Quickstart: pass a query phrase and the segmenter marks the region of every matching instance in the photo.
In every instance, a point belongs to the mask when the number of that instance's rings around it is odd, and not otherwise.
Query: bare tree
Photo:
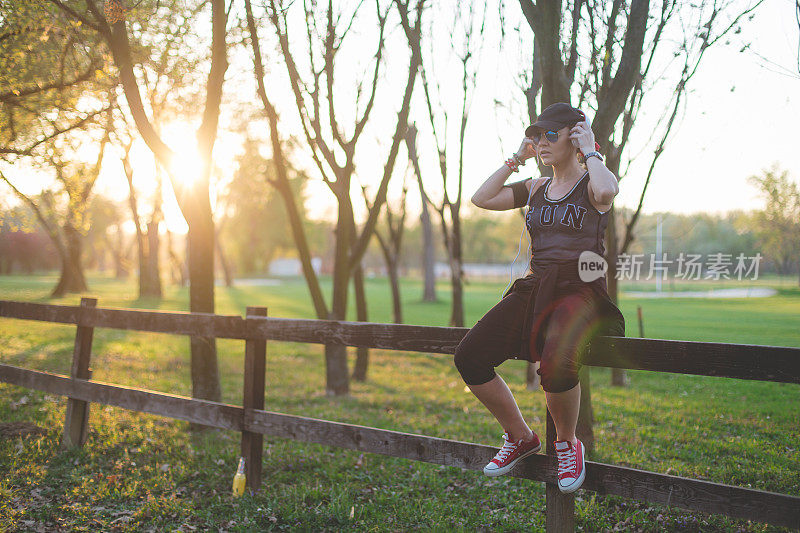
[[[697,18],[682,26],[683,36],[682,43],[679,49],[683,60],[681,72],[675,84],[671,100],[667,104],[664,114],[668,116],[659,140],[654,150],[645,181],[636,208],[628,220],[622,215],[623,234],[621,246],[617,242],[616,219],[611,217],[607,234],[609,238],[609,250],[616,249],[616,255],[627,253],[630,245],[634,239],[635,227],[642,209],[645,195],[658,160],[665,149],[690,82],[698,70],[706,50],[739,25],[740,19],[754,11],[764,0],[759,0],[754,5],[735,15],[729,24],[722,23],[723,27],[714,34],[720,22],[718,18],[726,6],[714,7],[711,13],[706,15],[701,9],[692,14]],[[627,108],[623,113],[622,127],[619,133],[619,140],[609,148],[608,168],[615,172],[621,181],[628,171],[620,169],[622,153],[634,124],[635,118],[643,105],[645,90],[644,81],[649,79],[650,69],[654,63],[653,59],[665,27],[674,13],[675,3],[669,9],[662,11],[647,61],[638,81],[634,86]],[[626,386],[627,380],[625,371],[621,369],[612,369],[612,385]],[[616,275],[608,277],[609,292],[616,302],[618,292]],[[610,264],[609,274],[616,273],[616,262]]]
[[[153,208],[149,220],[143,228],[139,207],[138,192],[134,184],[134,168],[130,160],[130,152],[133,144],[130,139],[123,147],[122,163],[129,190],[128,203],[135,229],[139,270],[138,278],[139,284],[139,298],[148,297],[161,298],[162,290],[158,264],[158,227],[162,216],[161,209],[161,184],[159,179],[153,199]]]
[[[188,282],[188,270],[186,260],[180,257],[175,249],[173,233],[168,230],[166,231],[167,245],[167,252],[169,259],[171,282],[180,286],[181,287],[185,287]]]
[[[215,236],[216,250],[221,270],[222,270],[225,283],[225,286],[229,288],[233,286],[233,272],[224,250],[222,243],[219,237],[227,220],[223,216],[215,225]]]
[[[352,276],[356,287],[358,320],[366,320],[366,308],[363,296],[363,279],[360,263],[374,230],[380,210],[385,202],[388,183],[392,173],[400,144],[407,128],[411,97],[419,61],[412,49],[406,85],[389,153],[375,198],[362,229],[358,231],[350,195],[352,177],[355,171],[355,155],[357,143],[366,125],[375,100],[384,42],[384,32],[389,11],[376,3],[377,19],[379,35],[369,98],[360,117],[355,121],[352,136],[347,140],[338,121],[333,96],[336,56],[348,31],[352,26],[359,9],[354,10],[348,22],[340,22],[342,14],[334,15],[334,5],[329,2],[321,16],[325,21],[324,37],[317,39],[322,34],[317,26],[318,15],[313,6],[304,5],[311,77],[309,81],[303,79],[290,47],[285,5],[270,1],[267,14],[277,35],[305,137],[318,170],[338,203],[334,263],[332,308],[328,310],[311,265],[311,259],[294,198],[290,193],[284,165],[286,158],[279,138],[277,113],[267,95],[257,29],[250,2],[246,0],[245,4],[253,49],[258,93],[270,124],[272,146],[277,178],[274,183],[284,198],[292,225],[292,230],[318,317],[339,320],[346,319],[348,285]],[[347,394],[349,390],[346,350],[344,345],[325,345],[326,389],[329,394]],[[408,39],[418,38],[422,1],[417,4],[417,25],[412,27],[408,20],[408,4],[397,0],[396,4]],[[327,120],[332,139],[326,139],[322,127],[322,119]],[[363,84],[359,82],[356,91],[356,110],[360,104]],[[327,102],[321,102],[321,81],[323,76]],[[344,164],[338,161],[336,147],[344,156]],[[327,103],[327,118],[322,106]],[[317,43],[322,51],[314,50]],[[344,28],[340,35],[337,28]]]
[[[404,180],[401,197],[398,201],[398,213],[394,213],[391,207],[387,206],[384,211],[386,218],[388,237],[382,236],[380,231],[376,228],[375,233],[385,260],[389,277],[393,306],[393,322],[399,324],[403,323],[402,314],[402,307],[399,282],[399,261],[406,216],[406,200],[408,188]],[[363,188],[364,198],[369,209],[369,200],[364,186]]]
[[[426,199],[416,147],[416,137],[418,130],[412,123],[407,130],[406,143],[409,159],[413,166],[419,189],[421,201],[421,207],[420,222],[422,227],[423,249],[422,267],[424,282],[422,302],[437,302],[435,287],[435,251],[432,222],[428,207],[429,203]]]
[[[195,43],[190,43],[192,22],[203,8],[202,3],[188,9],[176,11],[174,16],[184,18],[185,23],[175,25],[171,17],[150,17],[141,30],[137,28],[135,38],[143,46],[149,46],[153,53],[141,58],[141,88],[148,98],[152,126],[160,137],[164,122],[180,116],[180,110],[201,105],[197,93],[182,90],[187,81],[188,73],[202,68],[201,58],[180,52]],[[162,208],[162,194],[164,167],[156,164],[155,173],[156,185],[153,195],[149,221],[142,223],[138,198],[140,194],[134,183],[135,168],[129,157],[137,131],[136,127],[120,112],[121,119],[112,131],[123,151],[122,163],[129,189],[129,205],[135,227],[139,267],[138,272],[140,297],[162,297],[162,288],[160,270],[160,242],[159,227],[163,217]]]
[[[530,84],[524,90],[530,119],[535,120],[537,115],[536,98],[541,91],[541,108],[559,101],[571,102],[572,86],[576,85],[579,92],[577,106],[587,105],[591,96],[596,102],[596,110],[592,124],[596,139],[607,154],[606,166],[621,178],[620,163],[624,147],[648,88],[646,84],[656,51],[663,40],[664,30],[678,8],[692,11],[694,17],[680,17],[689,21],[685,26],[687,37],[675,54],[689,58],[676,86],[676,95],[683,94],[690,73],[695,72],[703,51],[733,27],[743,15],[753,10],[760,1],[740,14],[714,38],[711,33],[721,12],[731,9],[731,3],[723,4],[714,3],[711,7],[705,2],[687,7],[670,0],[661,3],[656,14],[650,16],[650,3],[646,0],[632,0],[627,10],[621,0],[605,3],[574,1],[563,10],[560,2],[540,2],[535,4],[530,0],[520,0],[522,11],[534,35],[533,66]],[[589,450],[593,448],[591,397],[588,371],[581,375],[581,410],[577,431]],[[617,300],[616,261],[618,250],[615,212],[612,208],[606,235],[606,256],[609,266],[608,281],[609,293],[613,300]],[[617,372],[612,379],[614,383],[624,383],[624,374]],[[572,29],[564,40],[561,34],[562,26]],[[653,164],[663,150],[663,142],[657,149]],[[581,50],[580,42],[588,42],[589,50]],[[650,34],[648,50],[644,46],[648,29]],[[632,223],[625,238],[632,238]],[[588,35],[587,41],[580,34],[584,28]],[[590,15],[582,16],[584,6]],[[628,16],[625,22],[618,20],[624,15]],[[648,56],[641,69],[646,51]],[[616,127],[622,117],[621,128]]]
[[[438,212],[445,248],[447,252],[451,274],[452,294],[451,316],[449,322],[449,326],[464,327],[464,315],[461,222],[460,216],[463,188],[463,156],[465,133],[468,120],[471,91],[475,86],[477,70],[476,59],[484,42],[485,16],[476,17],[476,4],[471,2],[466,5],[464,10],[456,10],[455,24],[460,22],[463,13],[463,42],[456,46],[462,46],[462,50],[453,50],[461,64],[462,71],[461,86],[457,178],[457,191],[455,197],[451,199],[448,191],[447,134],[448,113],[443,105],[437,105],[438,111],[434,109],[433,96],[424,65],[421,73],[429,117],[437,150],[439,167],[442,183],[442,198],[440,204],[434,204],[420,183],[421,195]],[[442,132],[437,131],[436,113],[441,112],[444,128]],[[437,95],[442,91],[437,83]],[[486,3],[481,7],[486,14]],[[456,34],[455,27],[452,33]]]
[[[119,223],[113,226],[114,231],[112,235],[108,233],[104,234],[104,242],[111,254],[115,271],[115,277],[118,279],[126,279],[131,270],[133,262],[130,257],[130,247],[121,223]]]

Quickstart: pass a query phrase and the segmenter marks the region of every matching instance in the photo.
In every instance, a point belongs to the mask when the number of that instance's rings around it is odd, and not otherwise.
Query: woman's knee
[[[581,294],[567,296],[555,311],[550,321],[542,352],[542,360],[538,372],[541,377],[542,388],[548,392],[564,392],[576,386],[579,382],[578,373],[581,367],[583,358],[596,329],[596,324],[593,313],[593,303],[587,302]]]
[[[573,388],[579,383],[579,365],[571,361],[560,360],[551,360],[543,359],[537,372],[540,376],[542,389],[547,392],[555,393],[564,392]]]
[[[481,349],[475,345],[468,339],[469,333],[462,340],[456,348],[454,355],[454,364],[461,376],[464,382],[468,385],[477,385],[485,383],[494,378],[496,374],[493,366]]]

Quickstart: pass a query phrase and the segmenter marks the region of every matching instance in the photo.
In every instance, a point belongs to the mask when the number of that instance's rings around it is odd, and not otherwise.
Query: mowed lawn
[[[206,530],[221,531],[301,530],[405,531],[409,530],[522,531],[544,530],[544,485],[508,477],[490,478],[475,472],[265,436],[264,489],[257,495],[234,499],[229,492],[238,457],[238,433],[222,431],[191,437],[186,423],[99,405],[92,406],[90,439],[82,451],[59,451],[65,399],[0,383],[0,422],[30,421],[48,430],[45,436],[0,439],[0,531],[107,530]],[[800,496],[800,385],[629,371],[630,387],[612,388],[608,369],[591,369],[597,447],[592,460]],[[499,446],[503,430],[465,386],[452,363],[452,356],[372,350],[367,382],[351,382],[351,396],[341,399],[324,395],[325,369],[321,345],[268,342],[266,403],[268,410]],[[795,279],[769,277],[758,280],[675,284],[675,291],[718,287],[773,286],[779,293],[768,298],[672,299],[620,298],[629,336],[638,336],[637,305],[642,307],[645,337],[800,347],[800,290]],[[188,338],[168,335],[95,330],[92,366],[94,379],[183,395],[191,395]],[[582,531],[781,531],[772,526],[581,492],[576,497],[577,528]],[[8,364],[60,373],[69,373],[75,327],[0,318],[0,360]],[[314,318],[304,282],[291,278],[278,285],[251,284],[217,288],[217,313],[242,314],[248,305],[267,306],[271,317]],[[136,284],[94,276],[88,281],[99,306],[187,310],[188,289],[168,287],[162,301],[136,300]],[[421,303],[422,286],[418,280],[402,281],[404,320],[410,324],[447,325],[450,310],[449,284],[438,283],[439,303]],[[80,295],[54,300],[47,298],[56,280],[54,276],[0,276],[0,299],[77,305]],[[544,393],[524,389],[525,363],[510,360],[500,367],[532,429],[544,435]],[[224,402],[240,404],[244,342],[221,339],[218,343]],[[469,327],[500,299],[507,282],[470,282],[465,286]],[[367,280],[370,322],[391,322],[390,292],[386,279]],[[643,283],[622,285],[622,290],[645,290]],[[330,295],[329,279],[324,279],[326,298]]]

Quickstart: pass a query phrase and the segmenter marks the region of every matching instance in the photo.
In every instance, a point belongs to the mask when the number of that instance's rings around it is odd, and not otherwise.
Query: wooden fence
[[[86,440],[90,403],[104,404],[241,432],[241,449],[247,465],[247,481],[251,490],[259,489],[261,481],[263,434],[479,471],[496,454],[497,447],[272,412],[264,409],[266,340],[355,346],[452,355],[468,328],[459,328],[317,320],[271,318],[264,307],[248,307],[245,317],[208,314],[97,308],[95,299],[83,298],[80,306],[64,306],[0,300],[0,317],[77,325],[71,375],[66,376],[0,364],[0,381],[68,397],[63,438],[65,446],[81,446]],[[245,340],[242,407],[91,380],[90,360],[94,327]],[[584,361],[586,365],[800,384],[800,348],[616,337],[600,337],[593,342]],[[800,497],[587,461],[585,481],[581,489],[685,509],[719,514],[800,529]],[[574,494],[561,494],[556,483],[557,462],[550,447],[555,436],[553,421],[547,412],[546,454],[535,454],[522,460],[509,475],[546,483],[546,531],[574,531]]]

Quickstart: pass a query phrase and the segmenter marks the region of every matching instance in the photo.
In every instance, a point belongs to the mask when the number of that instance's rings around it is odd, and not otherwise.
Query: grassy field
[[[520,531],[544,530],[544,486],[508,477],[488,478],[476,472],[273,438],[265,438],[264,488],[259,495],[233,499],[229,490],[238,455],[238,433],[219,431],[191,437],[185,423],[98,405],[92,406],[90,438],[84,450],[65,452],[58,451],[65,399],[0,383],[0,421],[30,421],[46,429],[45,436],[0,439],[0,531],[107,530],[210,530],[219,531],[302,530],[405,531],[409,530]],[[608,369],[591,369],[597,444],[592,460],[800,496],[800,386],[631,371],[629,388],[611,388]],[[367,382],[351,384],[351,396],[331,399],[324,394],[324,367],[321,346],[272,342],[268,343],[266,404],[269,410],[499,446],[502,429],[465,386],[448,356],[372,350]],[[800,347],[800,292],[794,278],[675,284],[674,291],[723,287],[772,286],[779,291],[774,297],[748,299],[621,299],[629,336],[639,336],[635,309],[641,305],[646,337]],[[188,339],[176,336],[99,330],[94,333],[93,379],[185,395],[190,395]],[[580,531],[781,531],[762,524],[676,510],[580,491],[576,498],[577,525]],[[0,319],[0,358],[4,363],[68,374],[75,327]],[[217,313],[242,314],[248,305],[267,305],[271,316],[313,318],[304,283],[296,278],[275,286],[243,285],[217,289]],[[91,295],[99,298],[98,306],[186,310],[187,289],[168,288],[162,301],[137,300],[135,283],[90,277]],[[449,315],[448,285],[440,283],[438,303],[421,303],[421,283],[410,279],[402,283],[406,323],[446,326]],[[500,369],[533,430],[544,433],[544,395],[524,389],[525,364],[509,360]],[[54,276],[0,277],[0,299],[77,304],[78,294],[54,301],[47,297],[55,282]],[[243,341],[218,341],[224,402],[241,404]],[[467,285],[467,326],[474,324],[501,297],[506,282],[474,282]],[[370,321],[389,322],[391,315],[389,287],[384,279],[367,280]],[[622,285],[622,290],[646,290],[646,283]]]

